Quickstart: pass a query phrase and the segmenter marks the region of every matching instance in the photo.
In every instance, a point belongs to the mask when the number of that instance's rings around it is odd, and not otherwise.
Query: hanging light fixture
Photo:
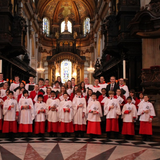
[[[92,67],[92,61],[90,61],[90,66],[91,67],[87,68],[87,70],[89,73],[93,73],[95,70],[96,69]]]
[[[37,67],[37,71],[38,73],[42,73],[46,70],[42,67],[42,62],[41,60],[39,67],[38,69]]]

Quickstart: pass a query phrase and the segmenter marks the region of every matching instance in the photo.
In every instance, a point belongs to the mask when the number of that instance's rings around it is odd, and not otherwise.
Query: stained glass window
[[[48,37],[50,30],[49,21],[46,17],[44,18],[43,19],[43,33],[45,33]]]
[[[72,24],[69,20],[67,24],[68,28],[68,32],[72,33]],[[65,31],[65,22],[64,20],[61,24],[61,33]]]
[[[90,32],[90,18],[86,17],[88,18],[85,18],[84,22],[83,26],[84,24],[84,35],[85,35]]]
[[[61,63],[61,73],[62,83],[64,83],[68,81],[69,80],[71,80],[72,72],[72,65],[71,61],[67,60],[63,60]]]

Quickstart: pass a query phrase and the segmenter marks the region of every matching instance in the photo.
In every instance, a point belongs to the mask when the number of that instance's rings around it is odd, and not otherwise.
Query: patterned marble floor
[[[71,138],[48,138],[44,141],[42,141],[38,138],[30,138],[30,142],[29,140],[28,144],[24,138],[19,138],[13,143],[4,139],[0,139],[0,160],[145,160],[160,160],[160,143],[156,142],[149,142],[131,141],[129,140],[125,141],[118,139],[112,139],[106,142],[105,139],[94,139],[93,141],[89,141],[89,139],[85,138],[80,138],[75,140]]]

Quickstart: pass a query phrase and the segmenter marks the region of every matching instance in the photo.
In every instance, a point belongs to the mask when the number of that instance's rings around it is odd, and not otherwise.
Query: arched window
[[[72,23],[69,21],[67,22],[68,32],[72,33]],[[65,22],[64,20],[61,24],[61,33],[65,31]]]
[[[48,18],[44,17],[46,18],[43,18],[43,33],[44,33],[48,36],[49,36],[50,28],[50,24]]]
[[[84,25],[83,27],[85,28],[83,28],[84,34],[85,35],[90,32],[90,18],[86,17],[88,18],[85,18],[84,22],[83,26]]]
[[[62,83],[64,83],[71,79],[72,77],[72,62],[68,60],[63,60],[61,63],[61,73]]]

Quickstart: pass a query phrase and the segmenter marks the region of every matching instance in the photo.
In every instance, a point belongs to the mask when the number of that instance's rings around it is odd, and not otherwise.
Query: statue
[[[77,34],[76,30],[73,35],[73,38],[76,39],[78,35]]]
[[[59,39],[59,32],[56,32],[55,35],[56,39]]]
[[[68,31],[68,17],[65,17],[65,31]]]

